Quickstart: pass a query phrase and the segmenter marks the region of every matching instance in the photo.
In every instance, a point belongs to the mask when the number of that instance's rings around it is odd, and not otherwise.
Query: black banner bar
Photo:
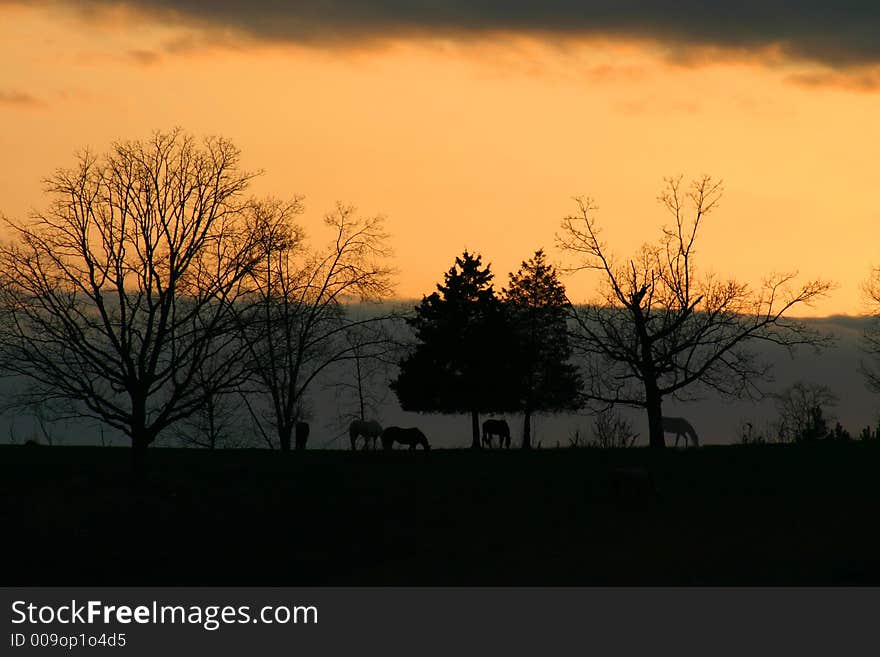
[[[1,588],[4,630],[0,654],[147,655],[367,655],[421,657],[427,655],[636,655],[877,654],[876,618],[880,603],[880,589],[532,588]]]

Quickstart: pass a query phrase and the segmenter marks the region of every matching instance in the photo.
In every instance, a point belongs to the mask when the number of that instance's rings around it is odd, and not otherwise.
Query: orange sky
[[[806,277],[828,277],[840,285],[831,298],[810,314],[864,312],[859,285],[880,257],[877,241],[880,127],[880,92],[848,85],[848,77],[822,75],[806,65],[706,53],[684,62],[673,62],[661,46],[605,40],[555,42],[507,35],[457,40],[409,39],[352,49],[269,45],[227,34],[220,45],[194,28],[172,27],[127,16],[89,21],[58,10],[0,6],[0,150],[0,211],[15,218],[44,203],[39,180],[56,167],[71,164],[77,148],[105,149],[113,139],[145,137],[153,130],[181,126],[197,134],[223,134],[242,148],[247,166],[266,170],[254,191],[282,196],[306,195],[308,228],[338,199],[389,218],[401,296],[416,297],[429,291],[465,246],[491,262],[499,283],[538,247],[552,248],[561,217],[575,209],[571,196],[589,194],[600,204],[599,220],[614,251],[624,256],[643,241],[655,239],[666,217],[656,200],[664,176],[711,174],[726,180],[723,204],[707,225],[699,251],[702,267],[753,281],[762,273],[797,269]],[[579,302],[593,296],[586,277],[566,279],[570,297]]]

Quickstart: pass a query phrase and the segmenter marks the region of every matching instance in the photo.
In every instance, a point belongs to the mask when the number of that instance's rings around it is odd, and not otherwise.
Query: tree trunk
[[[282,427],[279,427],[279,438],[281,450],[283,452],[287,452],[291,451],[292,426],[286,426]]]
[[[649,429],[649,446],[653,448],[666,448],[662,421],[662,397],[658,388],[656,364],[652,353],[652,340],[648,333],[645,316],[640,304],[646,292],[647,286],[632,296],[632,303],[629,308],[632,313],[639,344],[641,360],[639,367],[645,390],[645,407],[648,413]]]
[[[147,448],[148,444],[146,440],[143,436],[132,436],[132,471],[133,477],[136,482],[141,482],[145,478],[146,472]]]
[[[154,440],[155,434],[143,427],[132,427],[131,441],[132,467],[133,479],[136,485],[141,485],[145,480],[147,473],[147,448]]]
[[[295,444],[295,451],[301,451],[305,450],[310,432],[309,424],[302,421],[297,421],[294,432]]]
[[[524,410],[523,430],[522,449],[531,449],[531,412],[528,408]]]
[[[657,390],[656,384],[650,385],[654,382],[646,382],[646,409],[648,414],[649,430],[649,446],[653,448],[665,448],[666,446],[664,433],[662,423],[662,398]]]
[[[475,410],[471,412],[472,426],[472,442],[471,449],[480,449],[481,447],[480,437],[479,416],[479,412]]]
[[[206,410],[208,418],[209,450],[214,450],[216,446],[216,441],[217,437],[216,433],[215,412],[213,397],[214,396],[209,394],[206,403]]]
[[[132,471],[134,479],[138,483],[142,482],[146,474],[146,451],[151,439],[146,427],[146,397],[136,394],[130,394],[131,402],[130,431],[132,451]]]
[[[360,358],[359,353],[356,353],[355,364],[356,364],[357,384],[360,417],[361,421],[365,421],[365,403],[363,391],[363,385]]]

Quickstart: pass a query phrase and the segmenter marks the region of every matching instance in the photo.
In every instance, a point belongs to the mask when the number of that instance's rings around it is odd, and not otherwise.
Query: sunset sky
[[[364,213],[386,215],[399,274],[398,295],[412,298],[428,292],[464,247],[479,252],[493,267],[500,288],[510,271],[540,246],[561,260],[553,245],[562,216],[574,211],[573,195],[593,196],[608,243],[620,256],[657,237],[666,217],[656,198],[665,176],[710,174],[726,181],[723,203],[707,225],[698,251],[702,268],[756,282],[764,272],[799,270],[804,277],[827,277],[840,285],[831,298],[810,314],[865,312],[860,285],[880,259],[880,168],[877,163],[880,138],[880,10],[871,3],[797,3],[744,1],[719,10],[697,2],[551,1],[542,2],[355,0],[284,2],[279,0],[0,2],[0,212],[18,219],[45,203],[40,180],[86,147],[104,151],[114,139],[147,137],[153,130],[180,126],[198,135],[218,134],[232,139],[243,151],[246,167],[265,170],[253,191],[283,197],[305,194],[307,229],[337,200],[353,203]],[[594,294],[588,277],[566,278],[570,298],[581,302]]]

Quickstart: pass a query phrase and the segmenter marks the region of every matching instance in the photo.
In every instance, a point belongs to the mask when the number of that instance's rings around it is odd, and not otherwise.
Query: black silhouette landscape
[[[423,585],[600,584],[757,585],[780,584],[859,585],[880,583],[880,534],[871,518],[880,500],[874,473],[880,443],[709,447],[686,451],[620,450],[471,450],[307,451],[282,457],[270,451],[152,450],[149,491],[132,489],[128,454],[124,448],[2,448],[3,516],[12,529],[4,546],[6,584],[149,585]]]
[[[0,500],[5,584],[208,585],[880,585],[880,535],[872,516],[880,500],[875,472],[880,453],[880,269],[875,261],[874,126],[880,75],[875,12],[757,7],[607,7],[592,3],[396,6],[391,4],[245,3],[62,2],[0,4],[0,47],[8,64],[0,89],[0,169]]]
[[[386,303],[394,290],[382,222],[340,204],[324,221],[332,235],[328,247],[312,247],[303,237],[300,202],[246,196],[252,175],[239,170],[239,151],[223,138],[198,141],[177,129],[142,141],[119,142],[106,156],[81,155],[76,169],[60,170],[47,183],[49,209],[28,222],[8,223],[18,236],[0,250],[2,368],[22,384],[8,404],[36,416],[44,437],[1,448],[4,516],[16,532],[6,545],[13,583],[194,584],[623,584],[864,583],[877,581],[878,533],[868,518],[878,499],[871,473],[880,441],[871,426],[855,436],[830,417],[837,399],[826,385],[798,383],[777,394],[764,389],[772,370],[754,344],[818,352],[833,345],[835,336],[789,314],[829,292],[831,283],[771,275],[759,289],[697,273],[694,255],[701,227],[721,196],[721,185],[706,176],[689,186],[670,178],[660,199],[675,222],[635,259],[616,261],[601,240],[592,202],[580,198],[577,214],[564,218],[558,244],[575,259],[569,271],[599,271],[605,299],[589,306],[572,304],[557,269],[539,248],[497,293],[492,270],[478,255],[465,250],[414,310],[363,311],[365,303]],[[662,414],[663,402],[707,395],[774,401],[779,417],[763,427],[744,421],[738,446],[706,447],[687,418]],[[431,439],[417,426],[384,426],[375,419],[382,391],[394,393],[403,410],[470,417],[471,448],[431,451]],[[350,449],[315,450],[310,399],[327,373]],[[67,418],[91,419],[127,437],[130,447],[64,447],[53,443],[47,424]],[[532,440],[532,418],[566,412],[593,417],[591,435],[556,436],[555,446]],[[635,449],[639,435],[619,408],[638,408],[647,415],[648,437]],[[163,434],[177,441],[176,449],[153,446]],[[868,363],[862,372],[871,386],[875,377]],[[520,419],[519,433],[500,415]],[[870,330],[863,341],[869,354],[874,344]]]

